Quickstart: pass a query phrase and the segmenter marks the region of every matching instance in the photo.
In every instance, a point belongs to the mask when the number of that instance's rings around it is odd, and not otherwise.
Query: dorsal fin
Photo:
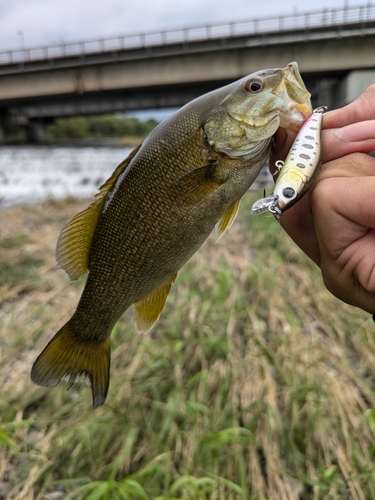
[[[76,279],[86,274],[89,270],[88,256],[92,240],[99,217],[103,209],[107,195],[114,186],[118,178],[124,171],[141,147],[139,145],[116,169],[109,179],[99,188],[99,192],[95,196],[95,202],[90,205],[87,209],[77,214],[65,227],[62,231],[59,237],[57,247],[57,262],[60,267],[65,270],[72,280]]]
[[[238,212],[241,200],[241,198],[232,204],[226,211],[216,224],[215,226],[214,233],[216,237],[216,242],[224,235],[227,230],[231,227]]]
[[[145,334],[149,332],[158,319],[164,306],[165,302],[170,291],[170,289],[176,278],[177,274],[171,278],[142,299],[134,304],[136,325],[138,333]]]

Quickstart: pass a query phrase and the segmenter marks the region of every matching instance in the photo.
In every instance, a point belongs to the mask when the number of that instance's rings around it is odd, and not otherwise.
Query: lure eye
[[[285,198],[292,199],[295,195],[295,191],[294,189],[290,187],[287,187],[283,189],[282,194],[283,194]]]
[[[261,80],[255,79],[250,79],[252,80],[248,80],[245,84],[245,88],[248,92],[252,93],[256,93],[262,90],[264,86],[263,82]]]

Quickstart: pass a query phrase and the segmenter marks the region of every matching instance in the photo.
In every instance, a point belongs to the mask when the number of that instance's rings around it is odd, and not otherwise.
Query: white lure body
[[[276,171],[277,178],[273,191],[270,195],[255,202],[251,210],[252,214],[258,214],[268,210],[280,219],[283,212],[294,204],[303,196],[310,186],[318,173],[321,162],[321,144],[322,122],[325,107],[319,107],[313,111],[312,115],[307,119],[301,128],[290,150],[285,162],[281,161],[276,161],[277,173]]]

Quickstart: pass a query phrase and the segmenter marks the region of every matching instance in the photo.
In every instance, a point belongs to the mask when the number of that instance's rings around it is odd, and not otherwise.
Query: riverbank
[[[361,500],[375,497],[375,365],[374,324],[367,314],[339,302],[324,289],[319,272],[286,237],[271,216],[250,217],[251,202],[263,193],[248,193],[234,225],[217,245],[211,238],[179,274],[156,329],[147,337],[134,334],[131,310],[126,313],[113,331],[111,381],[107,403],[95,412],[91,407],[91,394],[87,386],[75,386],[67,393],[64,382],[52,389],[33,386],[28,376],[33,360],[60,326],[70,317],[78,301],[84,281],[72,282],[55,265],[55,246],[61,228],[91,201],[68,199],[0,210],[0,387],[0,498],[10,500],[74,499],[99,498],[166,499],[179,498],[241,500],[265,497],[271,500],[346,498]]]

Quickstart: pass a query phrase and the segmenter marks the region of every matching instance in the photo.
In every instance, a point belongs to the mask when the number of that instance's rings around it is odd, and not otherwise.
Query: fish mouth
[[[284,103],[284,105],[280,111],[280,127],[298,131],[306,120],[312,113],[312,108],[310,99],[311,95],[307,90],[299,72],[298,65],[295,61],[286,66],[282,72],[282,77],[280,82],[273,91],[273,94],[282,99]]]
[[[241,113],[236,113],[232,111],[227,111],[228,115],[234,122],[242,124],[244,126],[255,129],[259,129],[271,123],[275,120],[279,119],[280,112],[280,108],[274,108],[262,116],[259,115],[253,116]]]
[[[281,110],[280,115],[280,127],[292,130],[298,132],[303,124],[306,120],[312,113],[312,108],[310,102],[302,105],[295,105],[290,107],[287,111]]]

